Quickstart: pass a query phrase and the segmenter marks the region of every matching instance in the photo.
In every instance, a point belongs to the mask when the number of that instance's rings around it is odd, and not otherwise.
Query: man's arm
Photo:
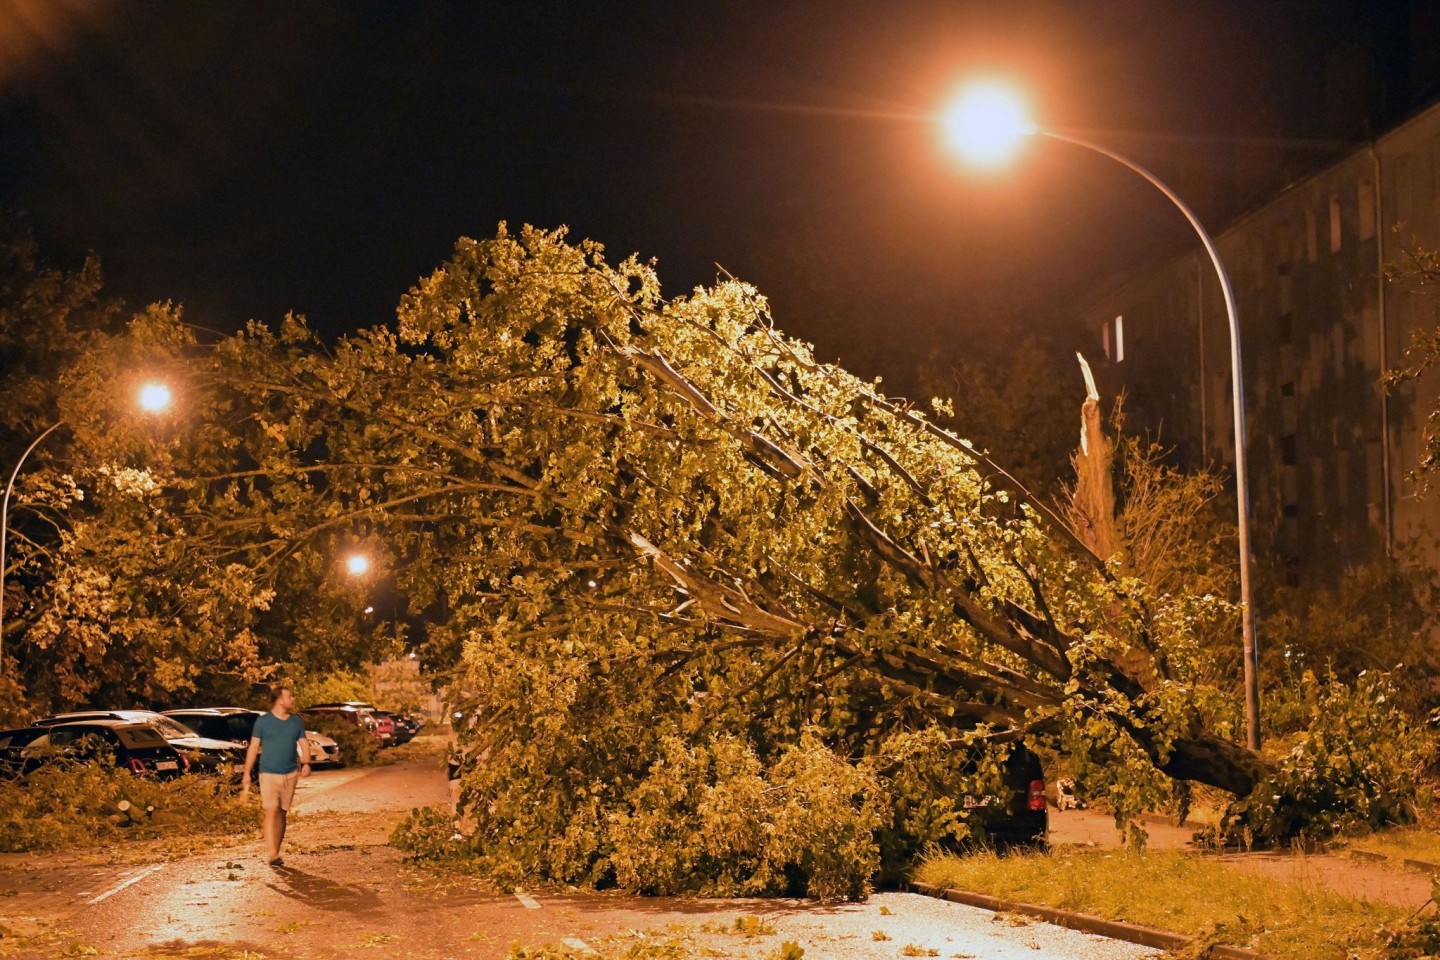
[[[252,772],[258,757],[261,747],[260,737],[252,735],[247,750],[241,783],[242,791],[248,791],[252,777]]]
[[[310,774],[311,752],[311,745],[305,730],[302,719],[299,738],[296,743],[301,766],[299,772],[302,778]]]

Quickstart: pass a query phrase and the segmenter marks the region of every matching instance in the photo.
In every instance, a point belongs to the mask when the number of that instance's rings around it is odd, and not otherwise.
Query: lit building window
[[[1111,345],[1110,327],[1109,323],[1102,324],[1102,346],[1104,354],[1107,360],[1113,360]]]
[[[1305,213],[1305,236],[1306,258],[1308,263],[1315,263],[1317,258],[1317,218],[1314,209],[1307,209]]]
[[[1335,254],[1342,249],[1342,235],[1340,198],[1338,193],[1331,193],[1329,202],[1330,251]]]
[[[1412,222],[1413,210],[1412,202],[1413,186],[1410,159],[1408,154],[1403,154],[1396,158],[1394,166],[1395,186],[1395,217],[1399,223],[1408,225]]]
[[[1117,315],[1114,322],[1115,333],[1114,334],[1114,360],[1118,363],[1124,361],[1125,357],[1123,315]]]
[[[1357,193],[1358,197],[1358,240],[1364,241],[1373,237],[1375,233],[1376,208],[1375,203],[1375,186],[1370,180],[1361,180],[1358,185]]]

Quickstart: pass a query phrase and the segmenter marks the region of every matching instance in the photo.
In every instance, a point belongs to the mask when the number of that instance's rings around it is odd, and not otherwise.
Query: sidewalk
[[[1383,863],[1357,859],[1346,855],[1273,852],[1206,854],[1190,842],[1199,825],[1180,826],[1147,821],[1147,848],[1151,850],[1177,850],[1212,856],[1236,869],[1281,880],[1288,880],[1323,887],[1336,893],[1360,899],[1378,900],[1417,910],[1431,898],[1430,876],[1394,861]],[[1121,847],[1120,838],[1111,815],[1085,810],[1050,811],[1050,843],[1111,849]]]

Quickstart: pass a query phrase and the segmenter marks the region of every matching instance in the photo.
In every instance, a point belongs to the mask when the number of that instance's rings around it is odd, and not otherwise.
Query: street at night
[[[413,806],[447,802],[448,786],[432,755],[370,770],[322,771],[301,785],[293,829],[295,841],[284,868],[265,867],[258,838],[175,859],[131,860],[115,849],[70,865],[30,856],[0,857],[0,890],[7,918],[28,940],[4,956],[48,958],[59,952],[106,957],[224,957],[323,958],[368,955],[370,949],[417,958],[504,958],[512,944],[567,944],[583,954],[589,945],[606,949],[647,938],[662,942],[686,937],[709,957],[763,957],[784,939],[799,942],[811,957],[839,960],[892,960],[905,944],[988,960],[1129,960],[1154,951],[913,894],[883,893],[863,905],[819,908],[796,901],[651,898],[558,891],[521,895],[498,891],[478,878],[409,866],[386,842],[389,832]],[[762,936],[735,932],[736,921],[759,916],[774,930]],[[890,941],[874,942],[873,931],[883,930]]]
[[[0,0],[0,958],[334,959],[383,955],[494,960],[1122,960],[1440,960],[1440,169],[1440,5],[1431,0],[991,0],[684,2]]]

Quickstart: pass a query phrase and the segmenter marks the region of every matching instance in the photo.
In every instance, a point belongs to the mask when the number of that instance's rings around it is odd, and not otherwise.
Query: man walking
[[[267,850],[267,862],[271,867],[284,865],[280,852],[286,829],[288,812],[292,804],[297,780],[310,774],[310,747],[304,732],[303,720],[291,712],[294,707],[293,693],[287,685],[273,687],[272,710],[256,718],[247,753],[242,780],[242,792],[248,792],[257,758],[259,762],[259,785],[263,811],[262,828]]]

